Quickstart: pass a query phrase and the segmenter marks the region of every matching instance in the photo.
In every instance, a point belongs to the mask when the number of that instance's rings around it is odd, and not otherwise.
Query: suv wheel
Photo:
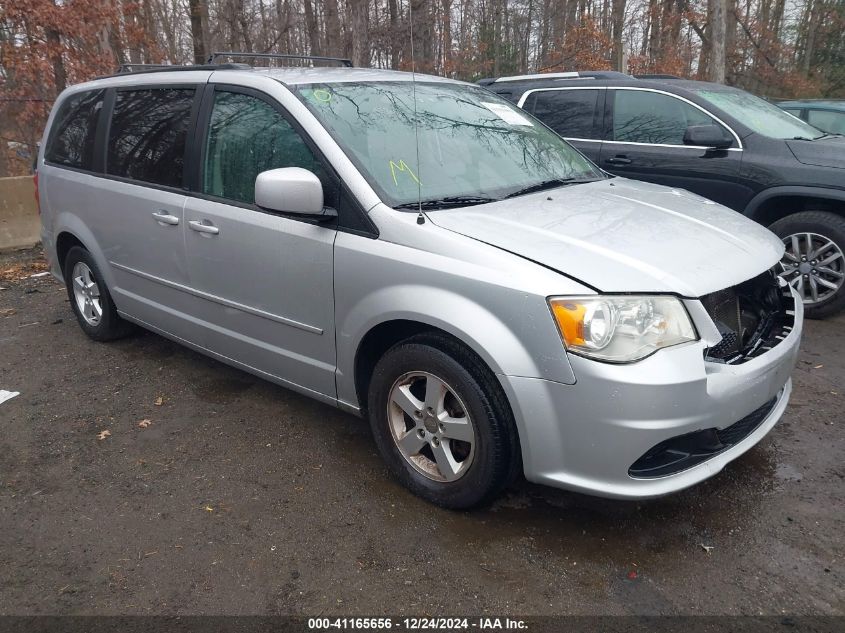
[[[374,437],[381,454],[393,474],[414,493],[435,504],[452,509],[467,509],[491,501],[512,478],[519,463],[518,442],[509,406],[494,376],[476,356],[448,337],[435,334],[423,334],[398,344],[385,353],[376,365],[368,394],[369,417]]]
[[[802,296],[807,318],[822,318],[833,315],[845,308],[845,218],[834,213],[819,211],[805,211],[785,217],[772,224],[769,228],[783,240],[786,250],[781,263],[781,275]]]
[[[68,253],[64,264],[65,280],[69,299],[80,326],[89,337],[98,341],[108,341],[123,337],[132,332],[133,326],[119,316],[97,265],[90,253],[81,247],[72,247]]]

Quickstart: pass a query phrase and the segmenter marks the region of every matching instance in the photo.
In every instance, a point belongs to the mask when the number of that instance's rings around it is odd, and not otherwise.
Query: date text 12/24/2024
[[[465,618],[457,617],[444,618],[426,617],[393,618],[387,617],[356,617],[352,618],[344,617],[337,618],[308,618],[308,629],[315,631],[346,630],[387,630],[391,629],[406,630],[524,630],[528,628],[526,621],[519,619],[491,617]]]

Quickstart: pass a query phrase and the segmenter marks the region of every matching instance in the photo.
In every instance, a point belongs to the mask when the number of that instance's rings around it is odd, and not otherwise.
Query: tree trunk
[[[451,20],[452,0],[441,0],[443,14],[442,21],[443,73],[451,73],[452,36],[451,31]]]
[[[304,7],[306,28],[308,35],[310,47],[310,54],[316,56],[321,56],[320,34],[316,17],[311,0],[304,0]]]
[[[399,33],[398,18],[398,13],[397,0],[388,0],[389,22],[389,37],[390,67],[394,70],[399,70],[399,53],[402,47],[403,36]]]
[[[205,64],[208,57],[209,52],[206,45],[205,36],[203,28],[202,11],[203,0],[189,0],[190,22],[191,33],[193,44],[193,55],[195,64]]]
[[[344,48],[339,18],[337,0],[325,0],[324,5],[326,24],[326,44],[324,48],[327,55],[342,55]]]
[[[734,83],[735,73],[735,67],[737,55],[736,46],[738,25],[736,16],[737,6],[737,0],[727,0],[726,7],[726,14],[725,25],[726,25],[725,36],[726,80],[730,79],[730,83]]]
[[[710,41],[709,52],[708,77],[709,81],[719,83],[725,83],[725,56],[726,8],[727,0],[709,0],[709,37]]]
[[[46,28],[46,38],[50,48],[50,57],[53,74],[54,87],[57,95],[67,87],[67,78],[66,71],[62,54],[62,46],[59,31],[53,28]]]
[[[624,66],[624,58],[623,35],[626,0],[612,0],[612,8],[611,21],[613,48],[612,55],[612,68],[617,71],[622,72],[628,71]]]
[[[354,65],[360,67],[368,67],[370,63],[369,28],[369,4],[368,0],[350,0],[351,24],[351,40],[352,60]]]

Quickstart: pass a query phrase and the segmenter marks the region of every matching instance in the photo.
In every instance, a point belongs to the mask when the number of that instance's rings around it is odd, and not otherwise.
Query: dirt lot
[[[50,278],[32,278],[36,252],[0,256],[0,388],[22,394],[0,405],[0,614],[470,614],[845,614],[845,414],[845,318],[808,323],[788,414],[766,440],[709,482],[673,497],[643,503],[608,501],[520,483],[490,509],[469,514],[442,511],[414,498],[388,478],[364,422],[206,358],[148,332],[110,345],[90,342],[77,327],[62,287]]]

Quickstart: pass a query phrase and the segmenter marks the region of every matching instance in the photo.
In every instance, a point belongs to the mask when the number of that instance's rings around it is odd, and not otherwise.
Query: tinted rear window
[[[103,103],[103,90],[76,94],[64,100],[55,119],[53,127],[54,131],[49,141],[45,156],[46,160],[53,163],[84,169],[92,169],[95,137],[98,117]]]
[[[123,90],[117,92],[108,141],[107,170],[109,174],[166,186],[181,187],[183,172],[186,141],[195,89],[157,88],[138,90]]]
[[[566,90],[544,91],[532,93],[525,102],[524,107],[562,136],[572,138],[583,138],[590,139],[598,137],[594,132],[594,118],[599,94],[599,90],[582,90]]]

